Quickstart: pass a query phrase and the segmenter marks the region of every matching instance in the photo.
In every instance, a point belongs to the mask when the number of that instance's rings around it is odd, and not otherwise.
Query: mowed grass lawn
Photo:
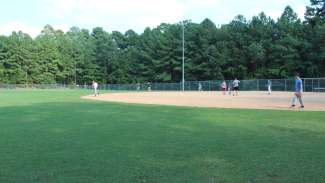
[[[157,183],[162,182],[171,183],[175,182],[238,183],[325,183],[325,112],[304,112],[261,110],[211,109],[141,105],[132,105],[81,100],[80,96],[89,94],[89,91],[53,90],[20,91],[12,90],[0,90],[0,182],[7,183],[15,182],[19,183],[56,182],[64,183],[85,182],[150,182]]]

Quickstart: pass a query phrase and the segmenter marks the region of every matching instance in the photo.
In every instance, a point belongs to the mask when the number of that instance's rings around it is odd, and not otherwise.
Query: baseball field
[[[325,104],[319,101],[320,97],[313,98],[306,96],[306,111],[300,111],[282,110],[282,102],[278,110],[268,109],[271,104],[263,104],[267,109],[237,109],[212,106],[205,108],[189,105],[169,106],[163,103],[143,104],[135,104],[146,102],[119,101],[120,94],[105,94],[106,99],[114,96],[116,100],[106,101],[89,100],[80,97],[91,95],[91,91],[83,90],[0,90],[0,182],[26,183],[77,182],[158,182],[250,183],[325,183],[325,111],[307,111],[308,102],[313,102],[321,107]],[[235,105],[235,99],[241,102],[245,99],[225,96],[231,105]],[[156,93],[152,93],[141,97],[157,98]],[[286,105],[290,105],[290,96],[286,96]],[[187,96],[179,101],[188,101]],[[281,98],[280,94],[274,94],[276,98]],[[274,102],[279,99],[269,100]],[[253,105],[248,101],[248,106]]]

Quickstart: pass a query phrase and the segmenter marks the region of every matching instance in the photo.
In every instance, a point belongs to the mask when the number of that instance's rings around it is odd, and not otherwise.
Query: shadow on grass
[[[323,125],[324,113],[305,113],[297,114],[281,111],[261,111],[257,113],[253,110],[224,110],[117,104],[98,102],[54,102],[48,103],[42,103],[24,106],[6,107],[0,107],[0,182],[208,182],[229,183],[236,182],[240,183],[251,182],[323,182],[325,178],[325,147],[324,143],[325,138]],[[318,125],[318,129],[302,129],[307,119],[309,123]]]

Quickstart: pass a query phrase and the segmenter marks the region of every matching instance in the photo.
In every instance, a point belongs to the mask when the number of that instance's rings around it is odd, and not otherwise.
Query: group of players
[[[295,79],[295,90],[294,95],[292,99],[291,107],[289,108],[295,108],[297,99],[299,99],[298,100],[300,104],[300,108],[303,109],[304,107],[303,98],[302,100],[303,90],[303,86],[301,78],[300,79],[299,74],[296,74]],[[229,85],[227,88],[227,84],[225,80],[221,83],[221,88],[223,95],[226,95],[227,90],[228,92],[228,94],[231,95],[231,91],[233,91],[233,96],[238,96],[239,86],[240,81],[236,78],[231,82],[233,83],[229,83]],[[94,81],[92,82],[92,86],[94,90],[94,95],[95,97],[99,95],[98,87],[98,83]],[[272,84],[271,80],[268,80],[267,86],[268,88],[268,93],[270,96],[271,92]],[[199,91],[202,91],[202,86],[199,82]],[[150,86],[150,90],[147,91],[151,91],[151,83]]]
[[[231,84],[230,82],[228,87],[227,88],[227,84],[225,80],[222,82],[220,88],[221,86],[221,90],[224,96],[225,95],[226,95],[227,90],[228,92],[228,94],[231,95],[231,91],[233,91],[233,96],[236,96],[234,95],[238,96],[239,86],[240,81],[236,78],[235,78]],[[231,86],[233,87],[230,87]]]
[[[226,95],[227,90],[228,92],[228,94],[231,95],[231,91],[233,91],[233,96],[238,96],[239,86],[240,81],[236,78],[235,79],[232,83],[230,81],[229,85],[233,86],[231,87],[227,87],[227,84],[225,80],[222,82],[220,87],[223,94],[224,95]],[[269,96],[272,92],[272,84],[271,80],[268,80],[267,86],[268,90],[268,91]]]
[[[303,86],[302,81],[298,73],[295,76],[295,89],[290,108],[294,109],[296,106],[297,99],[299,101],[301,110],[302,109],[304,109],[304,104],[302,96],[303,96]],[[231,87],[227,87],[227,84],[225,80],[221,83],[221,90],[223,94],[225,96],[228,89],[228,94],[231,95],[231,91],[233,91],[233,96],[238,96],[239,84],[240,82],[236,77],[235,80],[231,83],[228,84],[233,86]],[[268,91],[268,95],[271,95],[272,91],[272,84],[271,80],[268,80],[267,85]]]

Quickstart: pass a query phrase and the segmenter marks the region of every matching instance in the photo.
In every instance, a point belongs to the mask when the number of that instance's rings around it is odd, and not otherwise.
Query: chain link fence
[[[105,90],[128,91],[182,91],[182,83],[136,83],[134,84],[99,84],[99,90]],[[92,89],[91,85],[76,85],[54,84],[0,84],[0,89]],[[186,81],[184,85],[184,91],[216,91],[220,90],[220,86],[223,81],[217,80],[215,81]],[[268,79],[262,79],[260,80],[241,80],[239,85],[240,91],[267,91],[268,83]],[[325,92],[325,78],[303,78],[303,85],[304,91],[309,92]],[[294,89],[295,83],[294,79],[270,79],[272,86],[272,91],[293,91]],[[228,87],[233,85],[231,80],[227,80],[226,82]]]

